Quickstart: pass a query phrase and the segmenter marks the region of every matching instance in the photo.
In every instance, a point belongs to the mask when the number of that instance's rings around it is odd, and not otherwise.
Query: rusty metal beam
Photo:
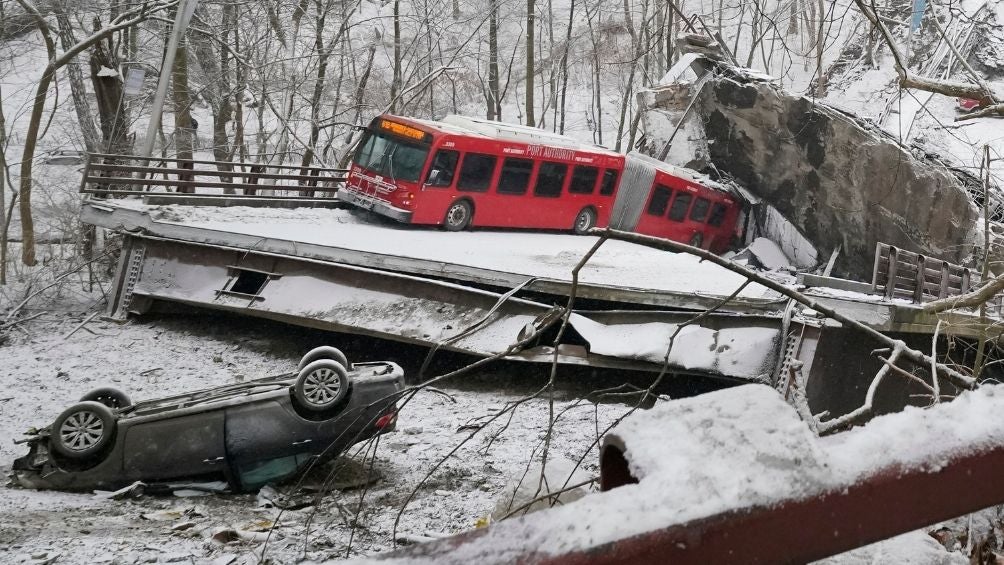
[[[1004,386],[990,385],[932,409],[899,414],[838,436],[817,438],[771,389],[748,385],[664,404],[632,416],[606,435],[600,457],[602,491],[560,507],[496,524],[489,528],[369,558],[381,562],[417,564],[501,563],[579,565],[743,563],[747,564],[802,563],[814,561],[1004,502],[1004,444],[999,421],[988,417],[1004,405]],[[875,445],[889,444],[887,450],[876,453]],[[919,435],[904,437],[916,429]]]
[[[807,500],[788,500],[775,507],[740,508],[704,519],[669,527],[584,550],[555,555],[544,554],[534,547],[526,547],[522,555],[500,554],[499,560],[481,559],[480,563],[517,563],[527,565],[604,565],[741,563],[746,564],[807,563],[1004,502],[1004,481],[999,480],[1004,468],[1004,448],[952,459],[938,470],[929,472],[922,469],[884,469],[863,482],[840,492],[823,493]],[[490,553],[467,546],[487,545],[485,529],[429,543],[386,555],[374,556],[374,560],[414,559],[418,563],[456,563],[455,555],[476,554],[482,557]],[[602,467],[601,482],[606,487],[621,481],[633,482],[623,464]],[[606,464],[624,456],[604,452],[601,460]],[[516,524],[502,523],[492,528],[507,528]]]
[[[678,564],[719,563],[804,563],[833,555],[1004,502],[1004,481],[999,480],[1004,468],[1004,449],[996,449],[948,460],[938,471],[928,471],[921,468],[880,470],[863,481],[840,492],[823,493],[805,500],[790,499],[774,507],[741,508],[701,520],[669,527],[581,552],[528,561],[535,563],[587,564],[668,563]],[[625,484],[626,460],[616,461],[616,454],[606,454],[607,449],[620,450],[608,445],[601,460],[601,484],[613,488]]]

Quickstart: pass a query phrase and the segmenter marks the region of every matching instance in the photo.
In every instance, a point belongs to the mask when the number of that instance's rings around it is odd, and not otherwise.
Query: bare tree
[[[534,118],[535,114],[534,105],[534,86],[535,64],[534,46],[535,38],[535,0],[527,0],[526,23],[526,31],[527,35],[526,48],[525,112],[526,114],[527,125],[532,127],[535,126]]]
[[[972,73],[975,83],[970,83],[919,76],[911,72],[890,31],[873,6],[866,5],[863,0],[854,0],[857,7],[875,29],[877,29],[892,53],[901,88],[911,88],[948,96],[967,98],[978,100],[987,107],[958,118],[960,120],[993,115],[1004,115],[1004,104],[997,100],[994,93],[984,81]],[[965,60],[938,24],[939,30],[959,61],[966,67]]]
[[[19,191],[19,211],[21,220],[22,240],[22,250],[21,257],[24,264],[31,266],[36,264],[36,258],[34,225],[31,206],[33,161],[48,91],[57,71],[71,61],[80,53],[115,33],[132,27],[161,12],[177,5],[178,0],[166,0],[143,5],[124,12],[111,20],[108,24],[60,54],[56,52],[47,23],[35,6],[27,0],[17,0],[34,18],[43,36],[48,54],[48,61],[38,82],[32,104],[32,110],[29,123],[25,133],[25,139],[20,168]]]
[[[70,84],[71,96],[85,147],[90,152],[96,152],[100,151],[101,146],[91,113],[87,93],[82,74],[78,65],[71,64],[66,66],[67,75]],[[73,32],[73,27],[62,2],[57,1],[52,4],[52,9],[56,16],[59,38],[62,49],[68,49],[78,42]]]

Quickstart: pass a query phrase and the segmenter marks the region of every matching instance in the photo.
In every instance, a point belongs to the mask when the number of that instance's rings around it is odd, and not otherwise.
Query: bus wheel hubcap
[[[449,214],[449,222],[453,225],[458,225],[462,223],[465,219],[466,215],[466,211],[462,205],[457,205],[452,207]]]

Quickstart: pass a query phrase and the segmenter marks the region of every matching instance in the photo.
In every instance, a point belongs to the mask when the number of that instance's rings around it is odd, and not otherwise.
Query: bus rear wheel
[[[473,213],[470,203],[466,200],[459,200],[452,203],[446,212],[444,220],[444,228],[448,231],[462,231],[470,225],[472,219]]]
[[[583,208],[576,217],[573,228],[574,233],[578,235],[583,235],[585,234],[596,225],[596,212],[591,208]]]

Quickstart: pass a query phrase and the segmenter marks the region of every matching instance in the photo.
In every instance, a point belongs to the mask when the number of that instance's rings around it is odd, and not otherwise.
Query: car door
[[[144,422],[136,422],[126,430],[123,456],[125,473],[130,479],[163,480],[184,477],[192,477],[209,474],[222,475],[227,473],[227,463],[224,442],[224,411],[219,409],[151,419]]]

